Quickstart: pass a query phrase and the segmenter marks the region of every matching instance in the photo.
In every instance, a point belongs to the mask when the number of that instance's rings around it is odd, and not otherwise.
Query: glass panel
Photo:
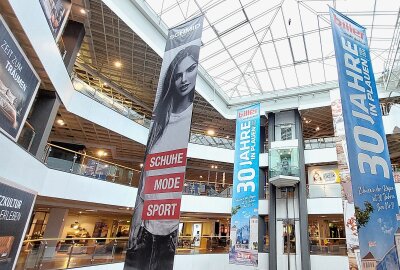
[[[296,253],[296,245],[295,226],[295,221],[291,219],[283,221],[283,243],[284,251],[283,251],[285,254],[290,253]]]
[[[298,148],[287,148],[283,149],[270,149],[269,154],[269,172],[271,178],[279,175],[294,176],[299,177],[299,157]]]

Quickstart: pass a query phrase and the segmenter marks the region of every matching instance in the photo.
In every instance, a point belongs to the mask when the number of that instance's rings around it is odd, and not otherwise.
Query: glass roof
[[[203,13],[205,17],[202,40],[203,44],[200,54],[200,64],[216,84],[216,88],[225,99],[233,101],[240,97],[261,95],[267,92],[313,85],[337,80],[337,73],[329,15],[329,5],[366,27],[376,79],[380,78],[390,64],[388,60],[398,44],[395,36],[400,4],[400,0],[298,0],[143,0],[154,11],[158,18],[170,28]]]

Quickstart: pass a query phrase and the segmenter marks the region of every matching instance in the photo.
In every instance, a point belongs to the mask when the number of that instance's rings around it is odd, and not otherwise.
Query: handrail
[[[130,238],[126,237],[121,237],[103,238],[91,238],[77,237],[75,238],[47,238],[33,239],[25,240],[22,242],[26,243],[42,241],[60,241],[65,240],[69,241],[92,240],[127,240]]]
[[[51,144],[53,143],[48,143],[47,145],[66,151],[76,154],[92,158],[111,165],[123,168],[129,170],[135,171],[140,173],[142,171],[135,169],[131,168],[118,164],[108,161],[82,153],[66,148],[57,145]]]

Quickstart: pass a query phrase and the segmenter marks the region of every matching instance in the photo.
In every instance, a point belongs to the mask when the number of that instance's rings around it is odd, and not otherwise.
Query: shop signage
[[[16,263],[26,231],[36,197],[36,193],[19,187],[12,183],[0,178],[0,269],[5,270],[10,270],[15,268]]]
[[[24,124],[40,83],[39,77],[27,58],[2,17],[0,17],[0,104],[0,130],[7,136],[11,138],[16,142]]]
[[[391,251],[399,241],[395,241],[395,236],[399,225],[397,217],[399,211],[387,143],[383,125],[382,118],[366,35],[365,28],[331,8],[330,12],[337,66],[338,70],[339,83],[345,130],[347,153],[353,158],[348,158],[356,217],[357,221],[361,260],[362,265],[373,261],[383,263],[390,261],[391,265],[379,266],[383,269],[399,269],[397,254],[394,261],[385,257],[394,255]]]
[[[124,267],[125,270],[142,269],[155,269],[172,270],[177,242],[182,192],[184,184],[186,166],[187,148],[189,139],[195,86],[196,81],[203,23],[203,17],[198,17],[169,30],[159,81],[147,145],[144,167],[141,175],[129,239],[129,244]]]
[[[71,9],[71,0],[39,0],[47,21],[49,25],[50,29],[55,40],[58,41],[62,33],[62,30],[68,20],[69,13]]]
[[[258,266],[258,212],[259,166],[260,110],[260,104],[238,110],[236,122],[236,132],[233,186],[231,226],[229,260],[229,264],[238,264],[243,265]]]

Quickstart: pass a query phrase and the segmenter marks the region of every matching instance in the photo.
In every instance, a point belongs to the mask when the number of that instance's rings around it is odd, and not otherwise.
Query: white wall
[[[315,199],[308,199],[307,202],[308,214],[343,214],[342,198],[317,198]]]
[[[316,164],[320,163],[333,162],[337,162],[337,157],[336,148],[332,147],[332,148],[315,149],[309,150],[305,150],[304,152],[305,164],[312,164],[316,163]]]
[[[233,199],[229,198],[209,197],[205,196],[183,195],[182,198],[181,208],[181,212],[192,212],[215,213],[222,213],[231,214],[231,203]]]
[[[342,270],[349,269],[349,265],[348,258],[347,256],[328,256],[312,255],[310,256],[311,266],[311,270],[319,270],[323,269],[324,270]]]
[[[259,264],[258,268],[232,265],[228,265],[228,254],[209,254],[187,255],[175,255],[174,270],[224,270],[228,269],[237,270],[268,270],[268,254],[264,253],[259,253]],[[311,255],[310,258],[312,270],[340,270],[348,269],[348,260],[347,256],[325,256]],[[113,264],[99,265],[88,267],[74,268],[72,269],[93,270],[123,270],[124,263],[117,263]],[[283,268],[278,270],[284,270]]]

